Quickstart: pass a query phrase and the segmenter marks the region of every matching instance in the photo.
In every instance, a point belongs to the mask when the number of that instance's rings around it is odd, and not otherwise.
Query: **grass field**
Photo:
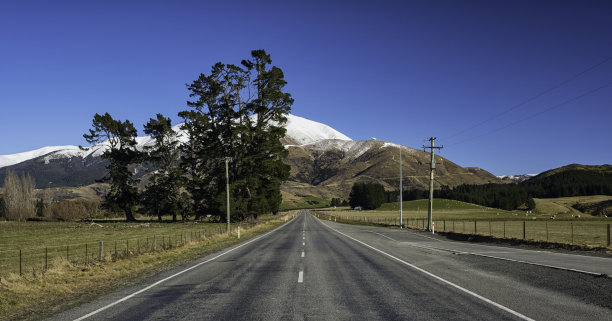
[[[536,203],[536,213],[546,215],[555,215],[559,218],[570,218],[574,215],[585,215],[571,206],[577,203],[595,203],[610,200],[612,200],[612,196],[597,195],[595,196],[587,196],[569,197],[546,199],[533,199]]]
[[[612,219],[592,216],[573,209],[571,205],[579,201],[586,202],[593,202],[605,200],[603,196],[549,199],[536,199],[538,211],[529,214],[524,211],[506,211],[453,200],[439,199],[434,199],[433,216],[436,231],[445,232],[453,232],[463,234],[492,236],[498,238],[521,239],[546,242],[570,244],[591,247],[605,247],[608,243],[608,229]],[[376,210],[368,211],[357,211],[344,208],[317,210],[321,218],[350,223],[367,224],[375,224],[399,226],[399,202],[385,204]],[[428,200],[403,201],[403,225],[418,229],[425,229],[427,225]],[[559,210],[562,206],[568,211],[562,214]]]
[[[129,283],[134,282],[145,276],[220,249],[262,233],[282,224],[295,213],[274,216],[270,215],[261,216],[258,224],[241,227],[241,237],[239,241],[234,228],[232,235],[227,235],[224,225],[213,223],[155,223],[145,224],[123,223],[104,223],[100,226],[74,223],[14,222],[0,222],[0,258],[5,264],[0,270],[0,319],[38,319],[55,311],[55,307],[75,304]],[[18,274],[18,256],[13,256],[15,247],[22,247],[23,274]],[[103,260],[98,260],[99,239],[105,240]],[[44,247],[49,249],[48,269],[44,270]],[[70,244],[70,258],[66,258],[66,244]],[[153,235],[157,241],[157,249],[152,251]],[[88,258],[86,262],[84,244],[88,244]],[[114,245],[116,239],[118,248],[116,256]]]
[[[21,271],[19,258],[21,250],[21,270],[42,269],[57,258],[68,258],[71,262],[80,263],[99,259],[101,245],[103,259],[110,260],[153,250],[154,245],[156,249],[166,249],[180,244],[211,237],[218,234],[226,233],[226,225],[222,223],[185,222],[161,223],[147,221],[132,223],[110,221],[106,223],[44,222],[23,222],[5,221],[0,223],[0,276]],[[272,219],[272,215],[265,215],[258,218],[262,221]],[[240,225],[243,231],[250,226],[244,223]],[[232,224],[233,232],[238,225]]]
[[[124,256],[152,250],[154,238],[159,249],[201,238],[223,233],[225,226],[219,223],[79,223],[54,222],[0,222],[0,276],[9,273],[18,273],[20,269],[19,256],[21,249],[21,270],[43,269],[45,265],[59,257],[67,258],[73,262],[78,263],[96,260],[99,255],[100,240],[102,242],[103,258],[112,259],[117,256]]]
[[[490,218],[504,219],[517,218],[520,212],[513,212],[490,208],[474,204],[445,199],[434,199],[434,203],[433,210],[437,219],[492,219]],[[347,207],[326,210],[346,216],[349,218],[370,217],[383,218],[397,218],[399,214],[399,202],[383,204],[378,210],[364,211],[359,211],[351,210]],[[428,199],[403,202],[403,217],[407,219],[421,219],[427,217],[428,209]]]

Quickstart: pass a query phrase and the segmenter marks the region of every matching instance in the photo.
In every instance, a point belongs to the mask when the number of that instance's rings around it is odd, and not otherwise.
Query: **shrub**
[[[78,199],[76,200],[66,200],[52,203],[49,207],[50,218],[54,220],[69,221],[88,219],[91,219],[102,216],[104,213],[100,206],[100,201],[92,200],[86,200]]]

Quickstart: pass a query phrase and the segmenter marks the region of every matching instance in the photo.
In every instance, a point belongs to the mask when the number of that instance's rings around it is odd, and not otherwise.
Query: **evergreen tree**
[[[0,197],[0,218],[5,218],[6,216],[6,204],[3,196],[1,194]]]
[[[145,190],[143,197],[143,202],[144,208],[147,213],[157,215],[160,222],[164,213],[172,214],[173,221],[176,221],[176,214],[182,209],[179,190],[181,181],[182,172],[178,164],[179,154],[177,134],[171,127],[171,118],[166,118],[161,114],[157,114],[156,119],[151,118],[148,123],[144,125],[144,132],[149,135],[154,139],[154,145],[145,147],[147,157],[155,166],[157,170],[151,175],[150,181]],[[184,220],[186,215],[182,215]]]
[[[375,209],[381,206],[385,202],[386,198],[384,187],[382,185],[375,183],[355,183],[352,188],[349,197],[349,203],[352,208],[359,206],[365,209]]]
[[[112,118],[108,113],[101,115],[96,113],[92,121],[92,129],[89,129],[89,134],[82,135],[88,143],[93,144],[104,143],[91,148],[103,148],[108,147],[101,157],[109,161],[107,168],[109,172],[102,180],[111,182],[111,186],[105,198],[105,207],[112,209],[118,208],[124,211],[127,221],[135,221],[132,211],[132,207],[138,203],[138,190],[137,188],[138,180],[133,177],[133,173],[129,167],[134,164],[138,164],[141,160],[141,153],[136,150],[136,142],[137,132],[132,123],[128,120],[123,122]]]
[[[43,198],[41,198],[37,200],[35,206],[36,216],[39,217],[44,217],[46,205],[44,202]]]
[[[529,197],[527,200],[526,205],[528,210],[535,210],[536,206],[536,204],[533,198]]]
[[[253,50],[251,60],[243,60],[240,66],[218,63],[213,66],[209,75],[202,75],[187,87],[194,100],[187,103],[192,110],[184,111],[179,114],[185,121],[184,130],[188,133],[190,141],[182,146],[183,158],[189,181],[187,187],[192,197],[192,207],[196,213],[209,212],[224,219],[226,197],[225,180],[225,158],[232,158],[229,169],[232,218],[243,219],[248,216],[256,216],[261,213],[278,211],[281,201],[280,184],[289,177],[289,166],[281,162],[288,152],[280,142],[285,133],[286,116],[293,102],[291,95],[282,91],[286,83],[282,71],[276,67],[268,67],[271,62],[270,56],[262,50]]]

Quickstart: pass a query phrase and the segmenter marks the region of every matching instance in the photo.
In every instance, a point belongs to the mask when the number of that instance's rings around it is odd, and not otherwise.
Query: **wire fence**
[[[434,232],[450,232],[459,234],[487,236],[496,238],[526,240],[531,241],[567,244],[591,247],[610,247],[610,224],[604,221],[531,220],[467,220],[440,220],[434,222]],[[400,218],[392,218],[364,216],[348,216],[325,213],[315,214],[320,218],[340,222],[357,222],[365,224],[372,224],[386,226],[400,226]],[[408,218],[402,220],[403,226],[414,229],[427,230],[427,218]]]
[[[212,225],[202,224],[202,228],[190,229],[170,234],[154,234],[135,237],[117,238],[102,240],[94,240],[77,243],[61,244],[34,247],[7,249],[0,250],[0,276],[6,276],[11,273],[17,273],[21,275],[25,273],[43,273],[61,262],[67,262],[74,265],[85,265],[114,261],[144,254],[165,251],[191,244],[205,241],[215,237],[227,235],[227,230],[225,226],[220,224]],[[244,223],[232,224],[231,235],[239,236],[241,231],[245,231],[261,223]]]

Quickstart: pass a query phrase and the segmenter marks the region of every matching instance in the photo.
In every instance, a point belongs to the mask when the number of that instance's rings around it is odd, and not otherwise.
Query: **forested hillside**
[[[596,166],[590,166],[573,164],[545,172],[529,180],[516,184],[488,184],[480,185],[464,184],[452,188],[445,186],[434,192],[434,197],[451,199],[509,210],[513,210],[522,205],[526,205],[528,208],[533,206],[530,198],[550,198],[576,196],[601,195],[612,195],[612,166],[608,165]],[[403,196],[404,200],[427,198],[428,193],[424,190],[405,190]]]

